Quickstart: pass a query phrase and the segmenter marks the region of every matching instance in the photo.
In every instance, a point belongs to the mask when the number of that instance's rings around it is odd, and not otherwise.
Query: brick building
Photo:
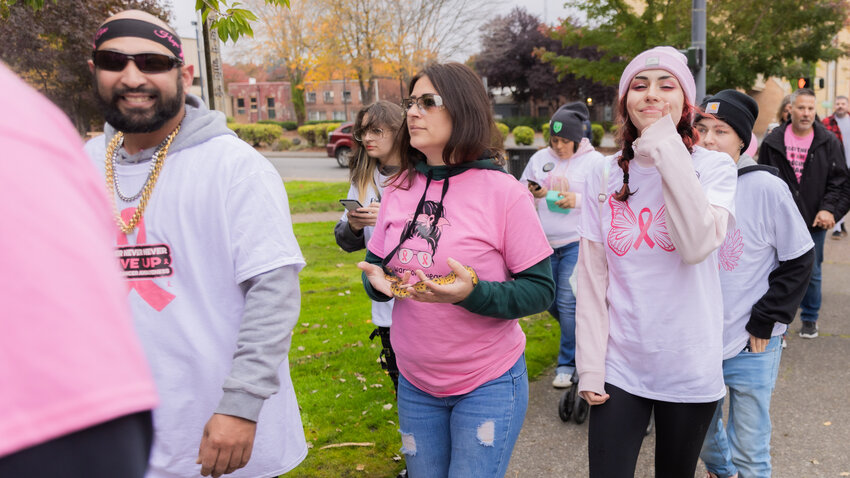
[[[231,115],[239,123],[252,123],[260,120],[297,121],[292,103],[290,82],[260,82],[250,81],[229,83],[228,88]],[[358,111],[363,105],[359,84],[356,80],[331,80],[333,81],[305,83],[305,108],[307,121],[353,121]],[[374,80],[377,99],[400,103],[401,93],[398,80],[381,78]]]

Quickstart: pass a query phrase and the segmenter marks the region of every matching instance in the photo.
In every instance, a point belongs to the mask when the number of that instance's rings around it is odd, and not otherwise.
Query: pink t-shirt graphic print
[[[637,250],[643,244],[653,249],[657,244],[664,251],[672,252],[676,249],[667,231],[664,205],[660,206],[655,213],[648,207],[643,207],[636,216],[632,210],[628,202],[623,202],[610,197],[609,202],[612,211],[611,228],[607,236],[608,245],[616,255],[623,256],[633,248]]]
[[[800,182],[808,152],[814,137],[814,128],[806,136],[802,137],[796,136],[793,132],[790,125],[785,129],[784,140],[786,151],[786,157],[793,169],[798,183]]]
[[[743,252],[744,246],[740,228],[728,232],[726,237],[718,252],[718,260],[720,270],[731,271],[737,267]]]

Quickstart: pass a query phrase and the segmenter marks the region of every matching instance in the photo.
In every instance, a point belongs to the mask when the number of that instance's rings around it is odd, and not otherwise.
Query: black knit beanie
[[[747,149],[752,138],[752,129],[758,114],[758,106],[755,100],[749,96],[736,90],[729,89],[723,90],[712,96],[708,96],[703,100],[701,108],[705,113],[713,116],[722,121],[726,122],[736,133],[743,143],[742,152]],[[698,115],[696,120],[698,121],[704,116]]]
[[[583,122],[587,120],[587,115],[569,108],[565,105],[558,109],[552,117],[549,124],[550,136],[558,136],[577,143],[584,137],[584,131]]]

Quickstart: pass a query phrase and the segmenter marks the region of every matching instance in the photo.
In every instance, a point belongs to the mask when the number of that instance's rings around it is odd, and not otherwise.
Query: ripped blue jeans
[[[502,478],[506,472],[513,448],[521,430],[528,404],[528,380],[524,354],[505,374],[480,386],[467,394],[445,397],[435,397],[418,389],[400,374],[399,378],[398,405],[402,448],[410,478]]]

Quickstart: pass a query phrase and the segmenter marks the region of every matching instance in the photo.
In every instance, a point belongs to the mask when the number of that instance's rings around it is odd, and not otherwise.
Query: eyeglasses
[[[124,70],[131,59],[142,73],[161,73],[169,71],[176,66],[182,66],[183,62],[175,57],[167,55],[154,53],[143,53],[132,55],[128,55],[123,53],[107,50],[98,50],[93,52],[92,58],[95,66],[103,70],[115,72],[119,72]]]
[[[384,134],[384,130],[380,128],[373,127],[368,129],[355,131],[353,135],[354,139],[361,142],[365,139],[367,135],[371,135],[373,137],[377,139],[382,139]]]
[[[417,98],[415,97],[404,98],[401,103],[401,106],[406,113],[415,105],[417,105],[420,113],[425,114],[429,111],[443,108],[443,100],[441,96],[434,94],[426,93]]]

